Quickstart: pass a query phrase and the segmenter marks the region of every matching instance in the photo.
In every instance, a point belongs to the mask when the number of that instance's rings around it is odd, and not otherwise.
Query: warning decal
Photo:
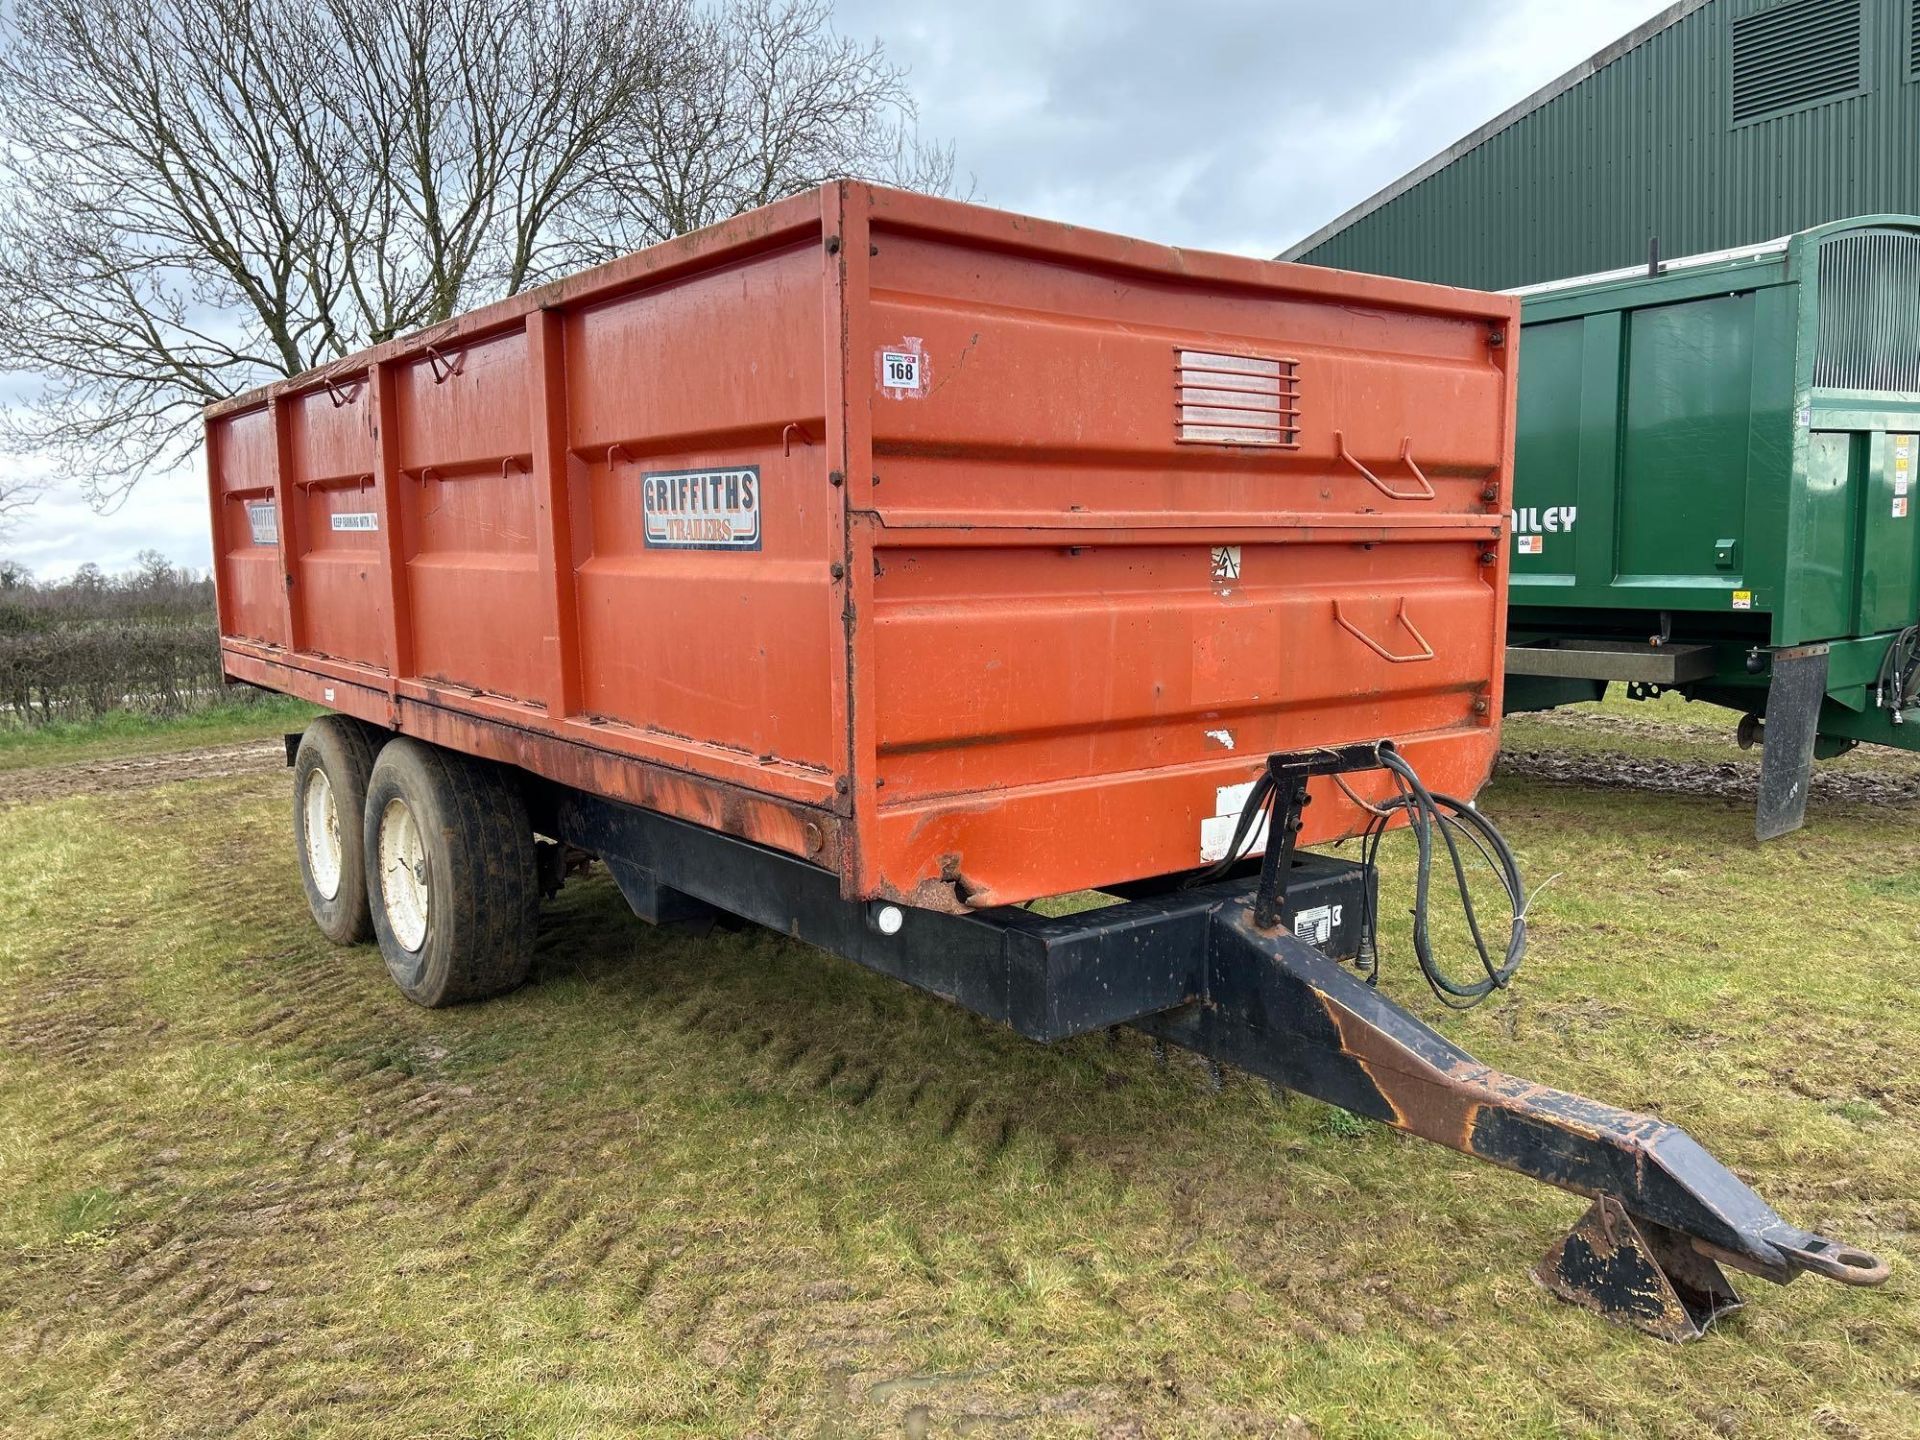
[[[1752,592],[1748,590],[1734,590],[1732,594],[1732,608],[1736,610],[1750,610],[1752,606]]]
[[[378,530],[378,512],[336,512],[331,517],[331,530],[338,532],[372,532]]]
[[[1214,816],[1203,819],[1200,826],[1200,858],[1203,863],[1215,863],[1226,856],[1243,809],[1256,783],[1249,781],[1241,784],[1218,787],[1216,791]],[[1250,829],[1244,849],[1245,854],[1258,854],[1264,851],[1269,825],[1268,815],[1264,810]]]
[[[646,473],[642,478],[644,545],[649,548],[760,550],[762,541],[759,467],[744,466],[725,469]]]

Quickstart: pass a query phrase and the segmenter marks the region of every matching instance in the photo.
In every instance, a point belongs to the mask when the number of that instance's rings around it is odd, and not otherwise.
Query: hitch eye
[[[1775,1242],[1777,1248],[1798,1267],[1849,1285],[1875,1286],[1885,1282],[1890,1272],[1889,1263],[1857,1247],[1833,1241],[1823,1236],[1809,1235],[1798,1245]]]

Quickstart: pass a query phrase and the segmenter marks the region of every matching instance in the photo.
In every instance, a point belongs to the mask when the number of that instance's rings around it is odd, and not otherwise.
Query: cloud
[[[836,23],[849,36],[880,38],[891,57],[909,65],[926,133],[955,142],[961,172],[973,174],[982,202],[1170,243],[1267,257],[1302,237],[1664,8],[1652,0],[1359,0],[1332,6],[1317,0],[931,0],[906,8],[891,0],[837,0]],[[145,481],[116,515],[97,517],[69,490],[48,495],[0,551],[51,577],[91,560],[111,570],[151,547],[180,563],[205,566],[211,559],[200,465]],[[0,456],[0,476],[28,463]]]
[[[910,65],[925,131],[956,142],[960,170],[974,173],[984,202],[1176,244],[1272,256],[1664,8],[1653,0],[1448,0],[1362,0],[1337,6],[1304,0],[1007,0],[918,7],[904,23],[890,0],[838,0],[836,18],[847,34],[880,37],[892,57]]]

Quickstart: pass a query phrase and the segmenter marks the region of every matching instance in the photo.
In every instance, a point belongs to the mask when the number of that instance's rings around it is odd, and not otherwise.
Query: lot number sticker
[[[922,399],[928,394],[929,366],[922,340],[914,336],[907,336],[875,352],[876,381],[883,396],[896,400]]]
[[[893,389],[916,390],[920,388],[920,356],[911,352],[899,351],[884,351],[882,357],[882,383],[887,388]]]

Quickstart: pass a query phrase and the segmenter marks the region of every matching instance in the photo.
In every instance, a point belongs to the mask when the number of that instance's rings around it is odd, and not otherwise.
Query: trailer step
[[[1684,1239],[1649,1221],[1637,1221],[1614,1197],[1597,1198],[1574,1229],[1552,1247],[1533,1272],[1540,1284],[1561,1298],[1674,1343],[1700,1338],[1716,1320],[1744,1306],[1715,1263],[1693,1250]]]

